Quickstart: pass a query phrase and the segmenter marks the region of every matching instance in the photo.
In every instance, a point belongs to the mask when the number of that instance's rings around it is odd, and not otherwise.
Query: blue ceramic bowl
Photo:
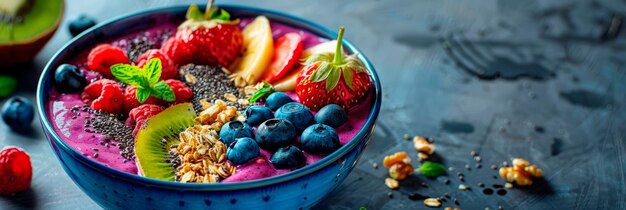
[[[54,69],[61,64],[69,61],[74,55],[99,43],[106,41],[108,37],[118,37],[134,31],[150,28],[158,24],[158,20],[168,19],[182,21],[188,6],[178,6],[143,11],[120,17],[101,24],[83,33],[62,48],[48,63],[40,78],[37,96],[37,104],[43,129],[51,146],[66,172],[83,191],[102,207],[109,209],[172,209],[185,208],[204,209],[209,208],[232,209],[307,209],[319,202],[342,182],[355,166],[370,137],[381,106],[381,87],[376,73],[372,65],[361,52],[357,56],[366,65],[374,83],[374,97],[373,104],[365,125],[351,141],[335,152],[315,163],[286,174],[257,180],[234,183],[202,184],[180,183],[153,179],[114,170],[84,156],[66,144],[54,130],[45,108],[53,82]],[[305,30],[324,38],[333,39],[336,33],[310,21],[279,12],[243,6],[219,5],[236,17],[252,17],[264,14],[271,20]],[[358,49],[349,42],[344,40],[344,45],[349,53],[358,53]]]

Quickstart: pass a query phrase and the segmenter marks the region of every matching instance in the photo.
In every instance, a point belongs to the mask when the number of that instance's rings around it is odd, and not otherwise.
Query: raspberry
[[[196,48],[195,46],[183,40],[180,40],[175,37],[171,37],[162,44],[161,51],[165,54],[169,56],[169,57],[176,65],[181,66],[186,64],[191,63],[194,56],[194,52]]]
[[[31,184],[32,174],[32,166],[31,162],[30,157],[26,152],[19,148],[15,147],[5,147],[0,153],[0,195],[10,195],[20,191],[23,191],[29,188]]]
[[[160,50],[156,49],[151,49],[140,55],[137,61],[137,66],[141,68],[151,59],[154,58],[158,58],[161,60],[162,66],[162,72],[160,78],[160,80],[172,79],[173,78],[177,75],[177,70],[175,65],[168,55],[167,55]]]
[[[178,80],[172,79],[170,79],[165,81],[173,90],[176,97],[176,99],[175,103],[180,103],[185,102],[192,98],[193,94],[191,89],[182,82]]]
[[[106,79],[101,79],[86,86],[81,96],[81,98],[85,103],[90,105],[92,109],[99,110],[103,110],[110,113],[116,113],[120,112],[123,107],[124,103],[124,95],[122,92],[121,86],[112,80]]]
[[[136,136],[137,133],[141,128],[145,122],[146,121],[151,117],[159,113],[165,109],[164,107],[156,105],[150,104],[144,104],[142,105],[132,109],[129,114],[129,117],[126,122],[126,125],[135,127],[133,131],[133,136]]]
[[[123,107],[125,112],[127,113],[132,109],[137,107],[141,105],[141,103],[138,101],[136,93],[137,89],[136,87],[130,85],[128,86],[127,86],[124,92],[124,105]],[[150,96],[143,104],[154,104],[158,105],[163,103],[163,101],[152,96]]]
[[[107,44],[102,44],[92,49],[88,56],[87,62],[87,66],[90,70],[98,72],[107,78],[113,78],[110,68],[112,65],[121,63],[128,64],[131,62],[125,52],[121,48],[117,47]]]

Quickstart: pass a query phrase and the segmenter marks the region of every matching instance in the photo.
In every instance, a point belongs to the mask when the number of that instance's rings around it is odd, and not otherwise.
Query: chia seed
[[[92,133],[96,133],[100,134],[104,136],[106,142],[115,141],[119,143],[117,145],[121,151],[120,150],[120,155],[126,159],[130,160],[134,159],[134,138],[132,134],[133,128],[126,125],[124,123],[121,116],[109,114],[108,113],[88,108],[87,113],[93,114],[93,117],[86,117],[85,126],[87,127],[91,127],[94,129],[85,129],[85,132]],[[104,147],[109,147],[109,143],[104,143]],[[103,145],[102,141],[100,144]]]
[[[196,111],[200,113],[203,109],[200,101],[204,99],[211,103],[218,99],[223,99],[224,94],[230,93],[241,99],[245,98],[245,94],[240,91],[240,88],[236,87],[232,81],[230,81],[229,74],[223,71],[219,67],[190,64],[178,68],[181,74],[182,74],[179,79],[187,84],[191,88],[194,95],[192,102]],[[193,75],[198,80],[194,83],[188,83],[184,77],[185,74]],[[237,103],[231,104],[236,107],[238,111],[243,111],[248,107]]]

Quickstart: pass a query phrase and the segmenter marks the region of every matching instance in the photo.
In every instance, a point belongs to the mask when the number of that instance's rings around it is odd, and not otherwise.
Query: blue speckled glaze
[[[45,68],[40,78],[37,95],[37,104],[44,132],[53,150],[67,174],[88,196],[105,209],[178,209],[182,208],[199,209],[215,208],[226,209],[308,209],[320,201],[340,184],[350,173],[368,143],[381,106],[381,86],[374,68],[363,54],[359,52],[358,57],[367,67],[374,82],[372,106],[366,122],[354,139],[333,153],[319,161],[289,173],[263,179],[232,183],[200,184],[181,183],[157,180],[127,173],[109,168],[84,156],[66,144],[54,130],[50,120],[45,112],[45,105],[52,87],[54,67],[70,60],[76,54],[87,48],[104,41],[109,37],[117,37],[136,31],[151,28],[164,20],[182,20],[188,6],[177,6],[143,11],[124,16],[102,23],[79,35],[61,49],[50,61]],[[270,20],[305,30],[324,38],[330,39],[336,37],[336,33],[312,22],[296,17],[274,11],[235,5],[219,5],[236,17],[252,17],[260,15],[266,15]],[[344,39],[343,44],[349,52],[355,53],[360,51],[349,42]]]

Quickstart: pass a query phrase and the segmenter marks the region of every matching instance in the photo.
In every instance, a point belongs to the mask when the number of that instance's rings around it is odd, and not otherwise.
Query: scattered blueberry
[[[334,104],[329,104],[320,109],[315,116],[315,122],[323,124],[328,125],[334,128],[336,128],[344,124],[347,120],[348,116],[344,109],[339,106],[340,105]]]
[[[244,115],[247,119],[247,123],[253,126],[259,125],[260,124],[265,121],[274,117],[271,109],[268,108],[264,106],[250,106],[245,110]]]
[[[96,20],[91,17],[84,14],[82,14],[76,19],[75,19],[69,23],[69,30],[72,35],[72,36],[76,36],[82,32],[96,25]]]
[[[271,156],[270,160],[274,166],[278,169],[288,169],[297,167],[301,166],[306,162],[306,158],[301,150],[295,146],[287,146],[279,149]]]
[[[239,138],[234,140],[229,146],[226,153],[228,159],[232,162],[237,165],[245,163],[259,156],[260,154],[259,146],[254,139],[247,137]]]
[[[285,104],[286,104],[293,101],[288,95],[282,92],[274,92],[267,97],[265,105],[272,110],[276,110]]]
[[[264,122],[257,128],[256,133],[256,140],[259,146],[264,149],[273,151],[281,147],[287,146],[292,144],[296,142],[296,129],[292,123],[287,120],[283,119],[274,118]]]
[[[301,148],[305,151],[314,154],[326,154],[330,153],[334,151],[340,147],[339,137],[336,131],[331,127],[327,125],[321,124],[314,124],[305,129],[302,134],[300,142],[301,144]]]
[[[21,97],[12,97],[6,101],[2,108],[1,116],[4,122],[15,131],[26,131],[30,129],[34,116],[34,111],[33,107],[31,103],[28,99]]]
[[[87,81],[83,72],[74,65],[66,64],[62,64],[56,69],[54,79],[55,77],[55,89],[62,93],[70,93],[77,92],[84,89],[87,84]]]
[[[249,137],[253,138],[253,131],[251,127],[247,124],[243,122],[239,121],[231,121],[223,125],[219,133],[220,140],[227,145],[229,145],[233,142],[238,138]]]
[[[300,131],[304,130],[307,127],[312,124],[314,118],[310,110],[305,106],[299,103],[295,102],[291,102],[284,105],[277,110],[275,114],[275,118],[280,118],[288,120],[293,123],[297,130]]]

